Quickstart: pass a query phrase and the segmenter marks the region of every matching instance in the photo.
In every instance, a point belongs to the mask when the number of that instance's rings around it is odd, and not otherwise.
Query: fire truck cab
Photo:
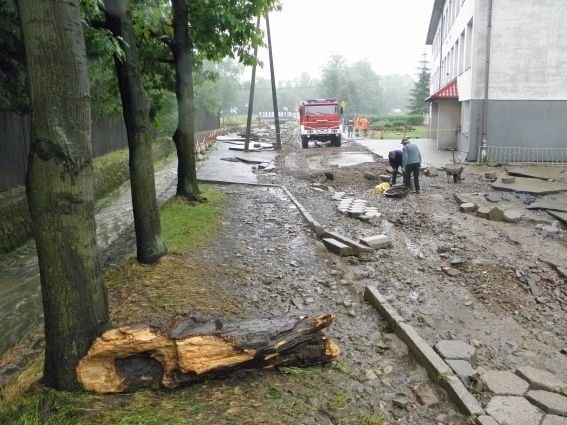
[[[337,147],[341,147],[342,119],[342,109],[336,99],[307,99],[299,104],[299,115],[301,140],[303,149],[308,148],[308,144],[309,140],[324,141],[330,140],[332,145]]]

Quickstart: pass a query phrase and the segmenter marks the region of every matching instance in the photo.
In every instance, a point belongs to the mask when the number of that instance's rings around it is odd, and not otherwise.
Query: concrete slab
[[[511,175],[529,177],[546,180],[551,179],[556,179],[567,178],[567,167],[557,166],[542,166],[534,165],[532,166],[510,167],[506,167],[507,173]]]
[[[543,422],[542,421],[541,425],[567,425],[567,417],[563,417],[555,415],[546,415]]]
[[[559,392],[562,388],[567,388],[567,384],[550,372],[545,370],[538,369],[530,366],[524,366],[517,369],[515,373],[526,381],[530,383],[530,389],[538,389],[555,392]]]
[[[497,421],[496,423],[496,420],[490,416],[482,415],[484,416],[479,416],[476,420],[477,425],[499,425]]]
[[[465,360],[470,362],[473,358],[475,354],[476,350],[473,346],[463,341],[457,340],[441,340],[435,344],[434,348],[444,359],[461,360]]]
[[[263,163],[268,163],[273,161],[276,155],[276,151],[264,151],[252,152],[234,151],[230,149],[231,144],[218,142],[198,166],[197,173],[197,179],[202,182],[222,182],[252,184],[257,184],[257,178],[252,164]],[[233,158],[235,161],[227,161],[226,158]]]
[[[525,208],[530,209],[539,209],[559,211],[563,212],[567,212],[567,202],[554,201],[548,200],[544,200],[540,201],[537,201],[530,204]]]
[[[360,243],[375,249],[389,248],[392,247],[392,238],[387,235],[376,235],[364,237],[360,239]]]
[[[523,397],[497,396],[492,398],[486,408],[486,413],[493,417],[501,425],[531,425],[540,424],[543,417],[543,413]]]
[[[331,238],[322,238],[322,242],[329,251],[334,253],[340,256],[350,256],[355,254],[353,248],[335,239]]]
[[[365,246],[347,237],[334,232],[329,231],[325,231],[322,236],[322,238],[329,238],[334,239],[353,248],[354,254],[358,255],[362,253],[367,253],[372,252],[375,250],[369,246]]]
[[[490,185],[495,189],[507,191],[537,194],[542,195],[563,192],[567,191],[567,183],[551,182],[538,179],[521,177],[516,177],[514,183],[503,183],[501,178]]]
[[[482,382],[490,392],[496,395],[509,396],[522,396],[529,390],[529,383],[517,376],[511,372],[507,371],[490,370],[482,374],[480,378]]]
[[[526,398],[535,405],[537,406],[547,413],[553,414],[561,416],[567,416],[567,397],[560,394],[542,390],[534,390],[530,391],[526,394]]]
[[[562,212],[556,211],[547,210],[547,212],[555,218],[562,222],[562,223],[567,224],[567,214],[566,212]]]
[[[445,359],[446,363],[451,367],[458,377],[467,382],[471,379],[471,377],[475,375],[476,371],[472,366],[470,362],[465,360],[459,360]]]

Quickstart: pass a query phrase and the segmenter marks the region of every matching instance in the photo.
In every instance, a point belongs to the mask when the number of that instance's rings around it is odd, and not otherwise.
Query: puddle
[[[296,155],[289,155],[286,159],[286,166],[290,168],[307,168],[313,170],[320,170],[328,168],[330,166],[346,167],[368,162],[372,162],[374,159],[372,153],[362,152],[345,152],[339,151],[323,155],[318,154],[315,148],[309,148],[313,153],[309,152],[305,158],[298,159]]]

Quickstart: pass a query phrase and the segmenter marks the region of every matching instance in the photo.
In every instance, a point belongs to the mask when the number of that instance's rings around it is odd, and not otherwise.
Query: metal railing
[[[478,163],[508,164],[527,164],[529,163],[547,165],[567,165],[567,147],[563,148],[549,148],[535,147],[531,148],[525,147],[505,147],[488,146],[479,148]]]

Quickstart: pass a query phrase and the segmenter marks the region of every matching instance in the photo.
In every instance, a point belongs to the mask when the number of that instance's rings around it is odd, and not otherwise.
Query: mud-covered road
[[[567,234],[564,227],[544,211],[526,210],[526,194],[504,193],[504,202],[522,212],[523,218],[517,223],[508,223],[480,218],[460,211],[454,195],[461,193],[496,193],[484,177],[486,169],[473,165],[466,168],[461,182],[456,184],[442,172],[436,177],[421,176],[422,194],[393,199],[373,194],[371,190],[377,183],[365,178],[365,172],[376,175],[387,174],[387,161],[377,157],[374,162],[341,167],[327,163],[326,158],[335,154],[333,148],[302,149],[294,143],[288,143],[278,161],[277,173],[262,177],[266,181],[285,185],[321,225],[357,240],[363,236],[386,233],[394,239],[393,249],[377,251],[372,261],[356,264],[346,259],[345,269],[360,290],[367,284],[374,284],[387,296],[402,315],[414,324],[431,345],[441,338],[457,338],[474,342],[477,347],[478,363],[487,367],[510,368],[528,364],[557,372],[563,380],[567,380],[567,356],[560,351],[567,347],[567,288],[565,270],[567,263]],[[382,213],[382,221],[373,226],[339,213],[331,197],[332,191],[343,191],[357,198],[365,199]],[[548,237],[540,235],[537,226],[542,222],[548,222],[560,230],[556,236]],[[341,148],[342,152],[365,150],[355,143],[347,143]],[[333,181],[326,178],[325,172],[333,173]],[[504,174],[504,169],[496,167],[491,170]]]
[[[387,161],[374,156],[353,141],[339,148],[318,146],[303,150],[293,129],[284,129],[282,152],[277,155],[274,168],[256,171],[259,182],[276,186],[214,185],[227,196],[219,235],[203,249],[189,256],[203,277],[209,299],[228,297],[233,308],[241,318],[331,313],[337,316],[332,326],[324,331],[341,346],[341,358],[329,365],[314,368],[240,372],[221,380],[211,380],[166,396],[174,399],[186,397],[202,403],[207,407],[191,414],[190,424],[359,424],[464,425],[470,423],[421,367],[375,309],[362,299],[366,286],[375,286],[431,346],[443,339],[462,339],[476,348],[474,365],[479,372],[485,369],[512,370],[525,365],[545,369],[567,382],[567,286],[563,272],[567,259],[566,230],[543,211],[529,211],[517,224],[491,221],[460,211],[454,193],[491,193],[490,182],[484,179],[484,169],[468,165],[458,185],[441,173],[437,177],[422,176],[422,193],[395,200],[371,192],[377,182],[366,177],[386,173]],[[377,250],[365,258],[338,256],[328,251],[306,224],[300,212],[282,188],[283,184],[321,226],[355,240],[378,234],[390,235],[393,247]],[[340,213],[331,195],[338,190],[365,201],[382,213],[381,219],[370,224]],[[542,236],[536,226],[547,221],[561,231],[555,236]],[[523,211],[525,196],[508,194],[505,201]],[[131,248],[131,240],[121,244]]]

